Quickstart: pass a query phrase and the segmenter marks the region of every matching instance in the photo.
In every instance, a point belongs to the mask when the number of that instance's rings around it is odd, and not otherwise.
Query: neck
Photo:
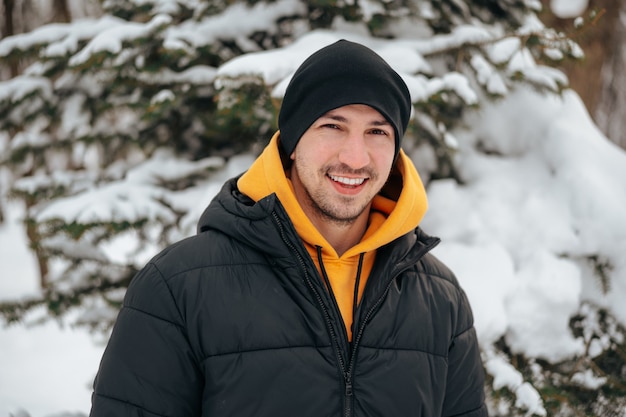
[[[343,255],[346,251],[360,242],[367,228],[369,215],[369,207],[358,217],[354,220],[349,222],[344,222],[330,221],[325,218],[323,219],[318,216],[310,216],[311,221],[320,233],[334,249],[339,257]]]

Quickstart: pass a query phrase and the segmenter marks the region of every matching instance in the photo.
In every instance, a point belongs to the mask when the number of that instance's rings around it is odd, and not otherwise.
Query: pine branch
[[[71,291],[59,291],[52,288],[46,289],[41,297],[31,297],[20,300],[4,302],[0,303],[0,318],[4,320],[6,326],[21,322],[27,314],[36,308],[42,306],[46,308],[51,318],[58,318],[62,316],[72,308],[76,308],[83,304],[84,300],[90,297],[99,296],[103,297],[106,293],[114,290],[127,288],[137,271],[135,268],[129,268],[121,279],[94,279],[91,284],[75,288]]]

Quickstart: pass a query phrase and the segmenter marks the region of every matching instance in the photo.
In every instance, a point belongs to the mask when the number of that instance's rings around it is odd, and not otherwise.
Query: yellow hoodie
[[[367,229],[360,242],[339,256],[335,250],[318,231],[307,217],[296,199],[291,182],[287,177],[281,161],[278,145],[279,132],[277,132],[263,152],[250,168],[238,181],[238,189],[256,202],[274,192],[286,210],[305,246],[322,275],[322,267],[318,259],[317,247],[321,247],[322,262],[345,325],[349,341],[352,337],[352,330],[354,295],[358,272],[360,254],[364,255],[356,300],[360,300],[375,259],[376,249],[411,231],[419,224],[427,209],[427,199],[423,184],[412,162],[401,150],[395,165],[401,177],[401,189],[396,200],[378,194],[373,200]],[[385,188],[392,187],[391,178]]]

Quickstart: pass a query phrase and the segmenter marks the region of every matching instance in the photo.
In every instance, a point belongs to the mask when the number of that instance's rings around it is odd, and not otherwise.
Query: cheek
[[[292,167],[292,169],[296,169],[301,181],[304,183],[313,178],[314,174],[316,171],[316,162],[311,154],[306,154],[302,152],[295,152]]]
[[[394,146],[390,147],[388,145],[377,149],[372,153],[372,157],[375,162],[376,166],[382,171],[389,171],[393,165],[395,153],[395,143]]]
[[[335,152],[322,142],[314,143],[313,144],[305,143],[294,152],[292,159],[296,161],[301,161],[310,167],[323,165],[333,158],[333,152]]]

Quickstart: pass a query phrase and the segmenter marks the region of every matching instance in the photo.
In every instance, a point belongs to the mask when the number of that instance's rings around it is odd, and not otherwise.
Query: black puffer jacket
[[[132,280],[94,384],[92,417],[155,416],[175,417],[270,416],[324,417],[329,416],[386,417],[487,416],[483,400],[483,372],[468,302],[452,273],[428,252],[439,240],[424,235],[419,229],[380,249],[355,318],[353,342],[349,344],[340,324],[342,320],[281,204],[273,195],[254,203],[236,190],[234,180],[227,183],[202,216],[199,234],[172,246],[157,256]]]

